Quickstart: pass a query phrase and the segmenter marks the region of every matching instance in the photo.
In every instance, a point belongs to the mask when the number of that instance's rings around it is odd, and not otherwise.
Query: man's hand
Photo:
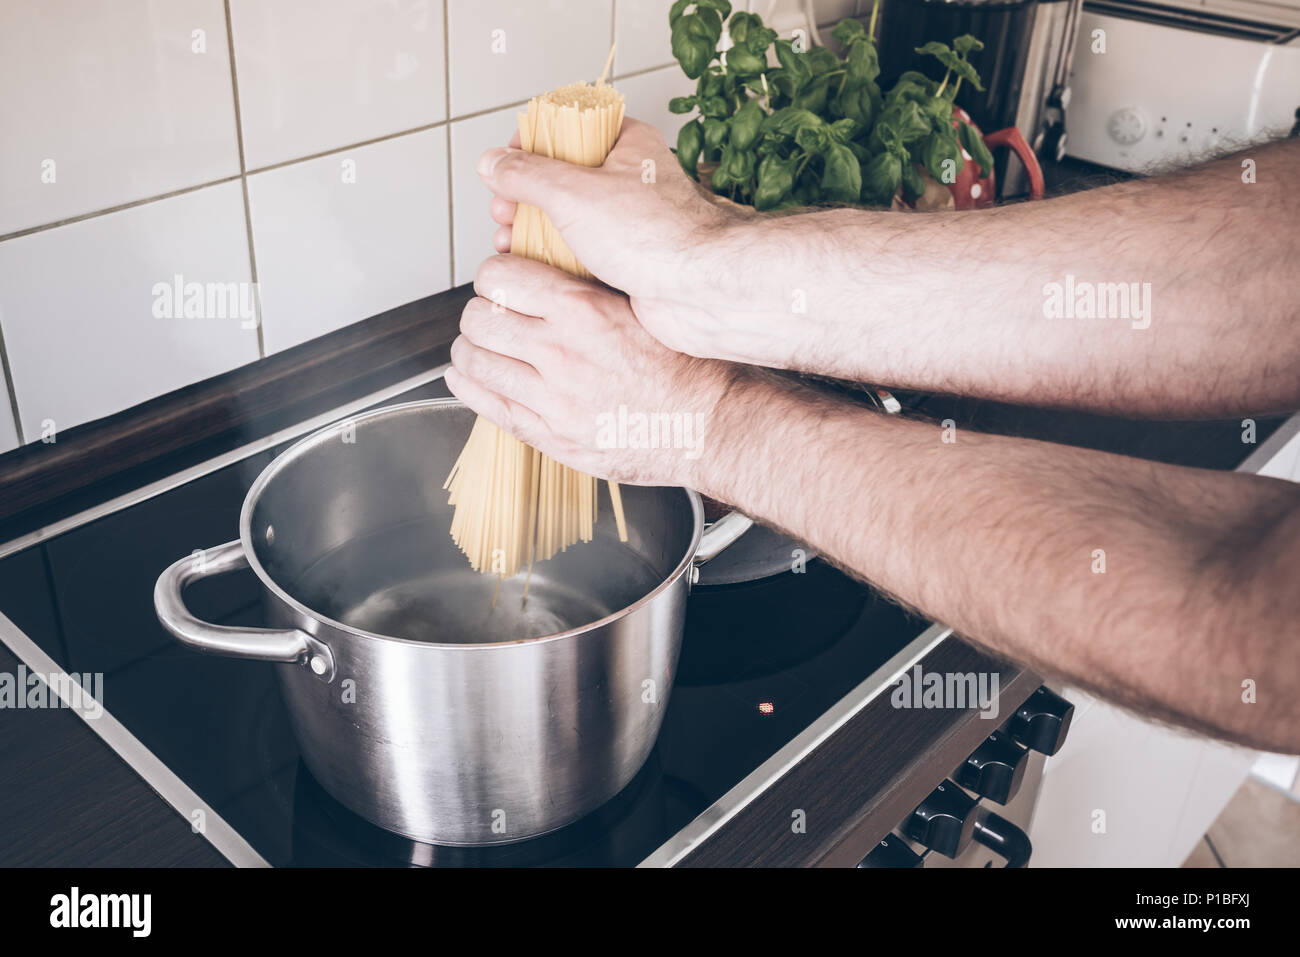
[[[447,385],[466,405],[558,461],[589,474],[633,484],[691,485],[712,413],[733,375],[732,367],[718,361],[697,359],[670,351],[639,326],[625,296],[546,265],[516,256],[498,255],[483,262],[475,279],[476,296],[463,309],[460,335],[453,343]]]
[[[1300,337],[1293,335],[1300,276],[1292,266],[1300,252],[1300,139],[1251,150],[1259,181],[1243,182],[1241,156],[1177,174],[1124,183],[1058,198],[973,212],[917,214],[837,207],[772,217],[719,201],[688,178],[655,130],[630,119],[603,167],[588,169],[513,150],[489,150],[479,164],[498,223],[510,224],[516,200],[536,205],[549,215],[581,262],[605,283],[625,291],[645,329],[672,349],[696,355],[925,391],[955,392],[994,400],[1156,417],[1247,415],[1300,405]],[[1074,288],[1067,312],[1052,304]],[[497,248],[508,248],[508,230],[501,231]]]
[[[486,185],[496,194],[489,210],[501,227],[493,240],[497,251],[507,252],[517,203],[524,202],[544,210],[580,262],[601,281],[628,294],[637,318],[652,335],[676,351],[696,356],[730,358],[726,332],[739,314],[744,277],[721,267],[719,240],[733,225],[762,218],[755,212],[715,196],[687,176],[655,127],[627,118],[615,147],[600,168],[582,167],[515,149],[491,149],[480,158],[478,170]]]

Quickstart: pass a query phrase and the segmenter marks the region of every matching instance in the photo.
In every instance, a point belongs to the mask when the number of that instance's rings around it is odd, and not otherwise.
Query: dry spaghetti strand
[[[508,578],[574,544],[593,540],[599,497],[597,479],[566,467],[479,417],[444,485],[454,511],[450,533],[475,570]],[[517,119],[523,149],[584,166],[601,166],[614,144],[624,116],[624,98],[605,83],[610,63],[596,84],[574,83],[532,99]],[[512,229],[511,253],[559,267],[580,278],[591,279],[591,275],[577,260],[546,215],[537,207],[519,204]],[[627,542],[627,526],[618,484],[610,481],[609,491],[619,538]]]

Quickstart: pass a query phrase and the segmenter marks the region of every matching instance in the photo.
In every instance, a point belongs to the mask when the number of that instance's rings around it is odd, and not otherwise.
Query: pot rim
[[[508,641],[472,643],[455,643],[422,641],[366,631],[328,617],[312,609],[287,593],[269,574],[263,566],[253,545],[251,519],[253,508],[263,492],[281,471],[310,450],[337,435],[347,426],[356,426],[367,419],[378,418],[422,407],[467,407],[458,399],[451,397],[410,401],[370,410],[332,423],[300,439],[273,459],[262,471],[247,492],[242,505],[239,522],[240,540],[248,565],[271,594],[295,611],[344,634],[368,640],[464,651],[553,642],[576,637],[601,628],[646,606],[680,579],[690,566],[700,545],[704,525],[702,500],[696,491],[682,487],[676,487],[686,495],[691,506],[694,526],[689,547],[675,568],[653,589],[634,602],[593,622],[552,634]]]

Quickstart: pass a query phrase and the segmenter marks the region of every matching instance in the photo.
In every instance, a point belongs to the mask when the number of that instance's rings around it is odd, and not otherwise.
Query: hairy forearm
[[[786,530],[883,590],[996,652],[1164,719],[1255,746],[1300,753],[1300,606],[1293,583],[1300,559],[1300,490],[1288,483],[1170,466],[1042,443],[963,431],[955,435],[929,423],[895,419],[770,384],[760,372],[740,376],[726,400],[695,479],[700,489]],[[1243,681],[1257,683],[1257,703],[1243,704]]]
[[[713,283],[732,312],[717,332],[717,357],[911,388],[1155,417],[1235,414],[1295,408],[1300,402],[1300,338],[1295,332],[1300,306],[1300,141],[1288,141],[1170,176],[1119,184],[1050,200],[976,212],[917,214],[840,209],[778,217],[738,216],[718,239]],[[1243,157],[1255,161],[1254,183],[1243,183]]]

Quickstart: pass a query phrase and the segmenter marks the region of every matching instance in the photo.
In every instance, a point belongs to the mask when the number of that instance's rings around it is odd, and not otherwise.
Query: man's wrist
[[[684,484],[720,501],[732,501],[737,492],[737,477],[747,471],[746,461],[758,450],[761,457],[761,445],[755,438],[763,434],[765,417],[769,403],[764,400],[764,391],[772,389],[770,384],[761,381],[761,371],[742,364],[720,363],[721,387],[705,425],[698,454],[688,462]]]

